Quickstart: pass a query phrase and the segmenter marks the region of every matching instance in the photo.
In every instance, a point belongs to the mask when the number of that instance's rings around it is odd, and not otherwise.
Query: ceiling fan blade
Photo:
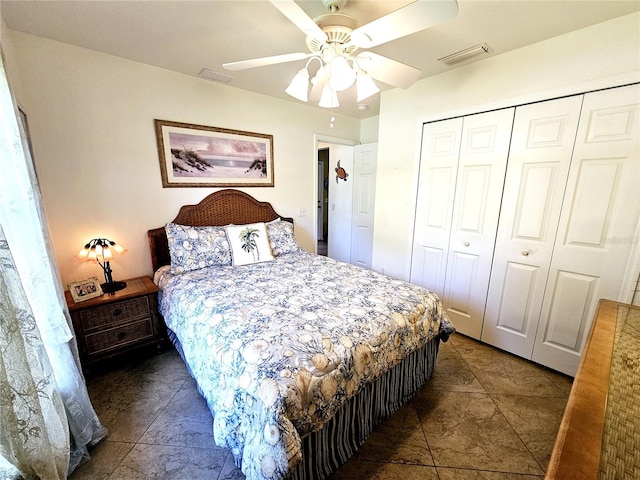
[[[454,18],[457,14],[458,8],[456,0],[418,0],[356,29],[351,33],[351,42],[361,48],[370,48],[426,29],[430,27]]]
[[[359,66],[375,79],[393,86],[403,88],[407,88],[413,84],[421,75],[421,70],[374,53],[372,52],[363,52],[356,56]]]
[[[264,66],[271,65],[305,59],[313,55],[310,53],[289,53],[291,54],[286,54],[239,61],[226,63],[221,66],[228,70],[241,70]]]
[[[271,3],[295,25],[305,34],[321,42],[327,41],[327,35],[293,0],[270,0]]]

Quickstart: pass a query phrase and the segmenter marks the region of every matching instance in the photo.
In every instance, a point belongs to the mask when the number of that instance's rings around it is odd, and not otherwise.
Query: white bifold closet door
[[[636,250],[640,209],[640,162],[638,145],[640,86],[632,85],[517,108],[484,323],[481,340],[570,375],[575,376],[599,298],[628,301],[628,292],[624,291],[625,281],[634,274],[632,257]]]
[[[492,270],[481,340],[523,357],[531,359],[566,186],[581,109],[583,96],[579,96],[547,101],[520,107],[516,110]]]
[[[429,289],[442,298],[444,292],[445,278],[458,164],[463,121],[462,117],[425,124],[423,130],[414,233],[410,281]]]
[[[514,107],[425,125],[423,129],[423,139],[413,248],[411,281],[429,288],[441,297],[446,311],[459,332],[475,338],[480,338],[494,247],[501,196],[507,162]]]
[[[638,242],[638,223],[640,215],[640,150],[639,146],[640,118],[640,85],[634,85],[586,94],[585,97],[557,235],[532,360],[571,375],[575,376],[599,298],[628,301],[629,292],[622,290],[626,280],[632,273],[632,256]]]

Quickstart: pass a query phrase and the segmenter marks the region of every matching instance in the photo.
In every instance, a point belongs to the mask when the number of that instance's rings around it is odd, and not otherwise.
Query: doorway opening
[[[353,151],[357,142],[353,140],[315,134],[314,138],[316,171],[314,172],[315,182],[314,194],[316,198],[317,206],[315,213],[317,217],[314,223],[316,247],[316,251],[336,260],[349,262],[351,234],[352,182],[336,182],[332,174],[340,160],[347,171],[351,172],[353,163]],[[325,162],[320,170],[320,161]]]
[[[317,254],[326,256],[328,251],[328,234],[329,224],[328,220],[329,214],[329,192],[328,183],[329,161],[329,148],[322,148],[317,151],[318,161],[318,191],[317,200],[318,204],[317,217]]]

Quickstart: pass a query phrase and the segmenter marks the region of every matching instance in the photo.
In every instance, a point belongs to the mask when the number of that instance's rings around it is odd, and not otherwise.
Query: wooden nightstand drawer
[[[107,294],[80,302],[74,302],[69,290],[65,293],[72,320],[84,373],[95,372],[101,364],[107,365],[107,361],[119,357],[124,360],[155,346],[160,351],[166,337],[166,330],[160,326],[159,316],[157,312],[157,288],[150,277],[139,277],[126,280],[126,287],[112,294]]]
[[[108,350],[119,348],[130,343],[135,343],[154,336],[153,326],[150,317],[143,320],[120,326],[120,327],[107,330],[103,330],[93,334],[87,334],[85,337],[87,355],[94,355],[98,353],[102,353]]]
[[[143,297],[126,300],[89,309],[80,311],[79,314],[82,324],[83,330],[88,334],[91,330],[103,328],[108,325],[123,322],[128,322],[137,318],[148,317],[151,315],[151,309],[148,297]]]

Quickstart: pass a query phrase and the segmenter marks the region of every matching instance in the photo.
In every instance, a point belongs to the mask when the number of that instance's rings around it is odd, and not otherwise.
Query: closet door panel
[[[413,244],[411,272],[410,280],[414,283],[426,287],[442,297],[444,292],[446,266],[456,180],[462,128],[462,118],[447,120],[423,125],[422,147]]]
[[[615,207],[614,200],[624,167],[624,159],[620,158],[603,159],[584,159],[581,168],[577,175],[577,185],[575,191],[575,201],[569,214],[565,245],[581,245],[599,248],[604,247],[605,239],[612,211]]]
[[[576,372],[598,299],[624,300],[623,281],[629,275],[628,268],[636,242],[635,235],[640,214],[639,122],[640,86],[634,85],[585,95],[584,104],[551,266],[549,279],[533,353],[533,360],[570,375]]]
[[[480,259],[477,255],[462,253],[455,253],[452,257],[447,274],[447,280],[448,290],[455,288],[459,294],[449,296],[449,302],[446,306],[449,316],[454,315],[458,319],[464,319],[468,322],[471,322],[476,309],[474,304],[472,294],[464,295],[464,292],[472,293],[474,280],[477,276]]]
[[[534,266],[521,264],[513,262],[509,262],[506,266],[506,270],[504,274],[505,281],[500,302],[500,316],[501,322],[500,327],[509,331],[517,335],[526,335],[530,317],[532,291],[531,287],[535,284],[536,276],[540,268]]]
[[[461,187],[464,193],[461,199],[462,203],[460,209],[458,231],[478,235],[482,234],[486,213],[486,204],[488,200],[488,189],[491,183],[492,165],[468,165],[462,167],[462,178]]]
[[[480,338],[492,260],[503,185],[506,168],[513,117],[515,109],[511,108],[464,117],[454,201],[446,273],[446,283],[443,301],[445,308],[458,331],[474,338]]]
[[[557,271],[555,278],[551,279],[554,288],[550,302],[550,317],[555,320],[548,323],[544,337],[546,343],[573,352],[579,352],[582,340],[587,333],[589,321],[590,307],[594,294],[597,290],[599,279],[588,275],[565,271]]]
[[[482,336],[483,341],[526,358],[531,358],[551,260],[556,233],[578,125],[583,96],[581,95],[519,107],[516,110],[503,197]]]

